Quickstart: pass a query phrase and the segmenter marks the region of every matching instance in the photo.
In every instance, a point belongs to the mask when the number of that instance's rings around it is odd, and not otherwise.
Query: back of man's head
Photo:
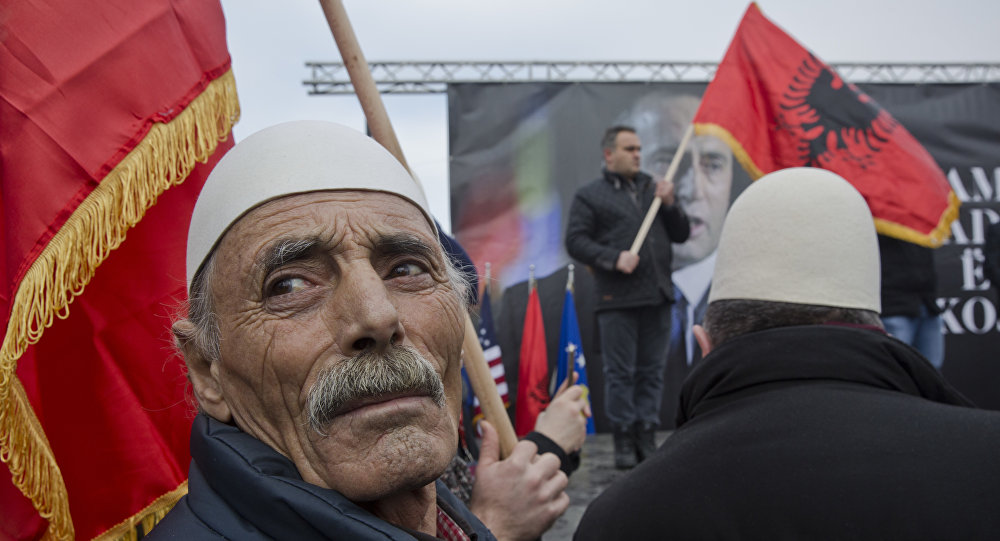
[[[859,324],[880,325],[880,265],[877,238],[870,210],[859,192],[844,179],[829,171],[811,168],[790,168],[765,175],[748,187],[733,204],[723,227],[704,326],[715,347],[738,335],[774,327],[823,323],[830,321]]]

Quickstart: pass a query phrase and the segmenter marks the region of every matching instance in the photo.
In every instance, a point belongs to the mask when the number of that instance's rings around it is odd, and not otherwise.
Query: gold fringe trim
[[[752,180],[756,180],[764,174],[751,158],[738,139],[733,136],[728,130],[718,124],[710,123],[694,123],[695,135],[713,135],[721,139],[730,147],[738,161],[748,173]]]
[[[25,389],[16,377],[12,380],[6,400],[0,406],[0,422],[2,426],[0,440],[3,444],[0,448],[0,458],[10,468],[13,483],[31,500],[41,516],[49,522],[45,537],[52,539],[70,539],[74,536],[72,523],[56,521],[54,517],[69,516],[67,490],[44,431],[30,404]]]
[[[148,534],[153,527],[160,522],[173,507],[188,491],[188,483],[186,479],[176,489],[161,496],[143,510],[94,538],[95,541],[139,541],[139,527],[144,535]]]
[[[948,205],[942,214],[936,227],[929,233],[922,233],[903,225],[879,218],[874,218],[876,232],[892,237],[931,248],[939,248],[950,236],[951,223],[958,217],[961,203],[953,190],[949,190],[948,197]],[[732,150],[736,158],[754,181],[764,174],[750,157],[740,142],[727,130],[719,125],[711,123],[695,123],[695,134],[700,135],[713,135],[723,140]]]
[[[31,500],[41,516],[49,521],[49,534],[56,539],[73,539],[74,533],[66,489],[48,443],[35,418],[36,432],[29,429],[34,415],[15,374],[18,359],[30,344],[36,343],[55,317],[66,318],[73,299],[82,292],[99,265],[124,239],[128,230],[136,224],[164,191],[183,182],[198,162],[206,162],[221,141],[226,139],[239,116],[239,107],[234,77],[230,70],[215,80],[176,117],[168,123],[155,123],[140,143],[112,170],[80,205],[50,241],[25,274],[14,297],[12,313],[0,351],[0,459],[8,465],[15,485]]]
[[[929,234],[924,234],[903,225],[885,220],[876,218],[875,223],[876,229],[879,233],[930,248],[938,248],[951,236],[951,224],[958,218],[961,202],[953,191],[948,192],[948,206],[942,214],[936,227]]]

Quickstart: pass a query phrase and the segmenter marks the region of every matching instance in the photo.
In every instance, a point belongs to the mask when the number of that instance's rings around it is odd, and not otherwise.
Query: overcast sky
[[[720,61],[748,3],[743,0],[473,0],[343,0],[367,61],[493,60],[498,61]],[[977,62],[1000,63],[1000,0],[763,0],[758,3],[763,13],[827,63],[864,62]],[[341,61],[318,0],[222,0],[227,22],[228,39],[243,115],[235,130],[237,140],[271,124],[294,119],[327,119],[364,129],[364,118],[355,96],[308,96],[302,81],[309,76],[305,61]],[[449,231],[447,105],[444,95],[388,95],[384,99],[409,164],[425,185],[433,212]]]

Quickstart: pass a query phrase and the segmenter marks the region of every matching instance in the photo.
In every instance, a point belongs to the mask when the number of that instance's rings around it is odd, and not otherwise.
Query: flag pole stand
[[[373,138],[389,151],[410,173],[416,184],[422,189],[419,181],[408,166],[382,100],[344,8],[341,0],[319,0],[364,113]],[[492,378],[470,316],[466,312],[465,323],[465,337],[463,343],[466,365],[473,391],[480,400],[485,417],[497,430],[500,437],[501,459],[509,455],[517,441],[514,430]],[[486,378],[477,377],[473,374],[485,374]]]

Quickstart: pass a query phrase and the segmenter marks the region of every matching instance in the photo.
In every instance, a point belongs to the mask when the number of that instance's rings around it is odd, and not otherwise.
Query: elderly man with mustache
[[[437,481],[456,450],[461,387],[460,370],[467,284],[445,257],[423,195],[404,168],[373,140],[343,126],[321,122],[291,122],[263,130],[241,142],[215,168],[200,195],[191,220],[187,260],[190,301],[188,317],[175,322],[173,330],[185,360],[199,412],[193,423],[189,493],[151,533],[151,538],[318,539],[494,539],[487,528]],[[567,483],[554,456],[537,457],[553,463],[544,493],[558,496]]]

